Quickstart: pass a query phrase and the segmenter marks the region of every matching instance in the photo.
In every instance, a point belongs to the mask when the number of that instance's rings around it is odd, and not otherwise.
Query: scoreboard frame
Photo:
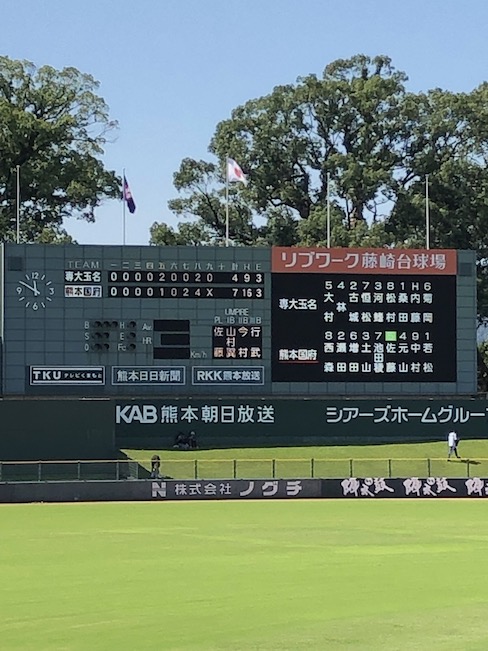
[[[10,244],[0,245],[0,316],[1,392],[3,396],[56,396],[99,397],[158,396],[185,397],[250,395],[255,396],[316,397],[320,396],[469,395],[476,394],[476,272],[474,251],[433,250],[222,247],[177,247]]]

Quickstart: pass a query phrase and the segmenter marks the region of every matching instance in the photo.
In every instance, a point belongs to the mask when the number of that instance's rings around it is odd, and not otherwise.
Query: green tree
[[[203,228],[203,224],[201,220],[197,222],[184,223],[179,223],[177,229],[171,227],[164,223],[153,223],[150,229],[150,244],[171,246],[184,245],[190,245],[195,246],[205,244],[215,244],[211,239],[211,237],[207,229]]]
[[[180,197],[169,202],[170,210],[187,219],[195,219],[206,241],[222,241],[225,224],[225,197],[222,167],[228,154],[237,160],[249,177],[249,185],[231,189],[229,211],[232,241],[239,244],[326,245],[326,205],[329,190],[332,245],[426,247],[426,177],[429,181],[430,247],[473,249],[478,253],[478,310],[480,323],[488,320],[488,82],[468,93],[455,93],[435,88],[423,93],[410,93],[405,90],[406,75],[396,70],[387,56],[358,56],[329,63],[321,78],[314,75],[299,78],[296,84],[275,87],[269,95],[249,101],[232,111],[231,118],[218,124],[209,148],[220,164],[186,160],[174,180]],[[179,242],[185,238],[181,224]]]
[[[484,341],[478,344],[477,354],[478,366],[478,389],[483,392],[488,393],[488,341]]]
[[[301,241],[300,220],[306,220],[326,204],[328,181],[333,186],[331,201],[342,215],[345,230],[355,230],[358,222],[377,221],[382,217],[382,205],[391,201],[391,181],[401,157],[402,118],[401,112],[405,75],[393,68],[387,56],[373,58],[359,55],[349,60],[340,60],[326,66],[322,80],[313,75],[299,79],[296,85],[278,86],[267,96],[249,102],[233,111],[231,118],[218,124],[208,150],[223,162],[230,153],[250,175],[248,188],[233,188],[229,209],[233,240],[239,243],[296,244]],[[169,208],[179,216],[201,219],[217,236],[223,232],[225,205],[221,166],[186,158],[175,178],[175,186],[182,196],[169,202]],[[369,230],[369,226],[362,226],[356,235]],[[349,238],[341,232],[341,243]],[[253,223],[265,222],[258,229]]]
[[[370,215],[372,219],[378,218],[381,205],[389,199],[388,193],[391,177],[400,160],[401,148],[398,143],[402,136],[401,119],[401,102],[406,93],[403,84],[406,76],[394,69],[388,56],[371,57],[359,55],[347,60],[338,60],[327,66],[321,79],[311,75],[299,79],[296,85],[277,86],[270,95],[251,101],[233,111],[231,118],[218,124],[209,150],[222,160],[229,151],[250,171],[249,198],[253,209],[260,213],[272,207],[286,206],[302,219],[307,219],[315,207],[326,205],[327,177],[334,185],[333,199],[342,208],[348,228]]]
[[[470,249],[477,251],[478,289],[478,315],[480,324],[488,320],[488,180],[487,172],[488,154],[488,85],[484,83],[470,93],[458,94],[437,90],[408,99],[407,103],[410,116],[417,115],[409,123],[410,136],[403,160],[402,177],[396,179],[394,206],[386,221],[385,228],[396,245],[422,248],[426,241],[426,179],[428,179],[430,227],[430,245],[434,248]]]
[[[173,231],[177,240],[183,244],[186,233],[192,236],[187,243],[192,244],[193,236],[199,232],[203,235],[201,243],[224,244],[226,237],[226,207],[227,203],[224,173],[216,164],[185,158],[182,162],[179,169],[174,175],[174,186],[181,193],[181,197],[169,201],[168,205],[175,215],[185,218],[199,216],[199,221],[196,229],[184,228],[184,223],[179,224],[177,232]],[[253,226],[252,211],[248,204],[242,200],[241,188],[236,188],[234,184],[230,184],[228,191],[229,233],[230,240],[239,244],[251,245],[256,241],[257,233]],[[160,230],[155,224],[151,230],[152,242],[158,244],[167,243],[161,237],[164,233],[168,234],[173,230],[166,225],[166,229]]]
[[[99,84],[90,76],[71,67],[57,70],[49,66],[36,67],[28,61],[16,61],[2,55],[0,59],[0,239],[15,241],[16,233],[17,167],[20,173],[20,189],[21,241],[65,241],[70,239],[62,225],[65,218],[72,217],[95,221],[94,211],[103,199],[120,197],[121,189],[120,181],[113,171],[106,170],[100,160],[108,135],[118,125],[109,119],[107,104],[97,94]]]

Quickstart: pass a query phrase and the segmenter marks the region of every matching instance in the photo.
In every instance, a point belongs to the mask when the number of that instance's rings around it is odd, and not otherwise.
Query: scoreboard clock
[[[5,245],[1,246],[2,291],[0,297],[1,327],[2,395],[156,396],[275,395],[294,396],[321,395],[470,394],[476,391],[476,321],[475,260],[473,251],[427,250],[209,247]]]
[[[33,271],[24,275],[24,279],[19,279],[16,289],[18,295],[18,299],[26,309],[31,309],[34,311],[41,309],[45,309],[47,305],[53,301],[55,290],[52,280],[47,279],[46,274],[38,271]]]

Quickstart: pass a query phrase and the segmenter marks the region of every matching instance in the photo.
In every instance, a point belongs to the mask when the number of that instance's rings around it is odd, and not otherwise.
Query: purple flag
[[[123,200],[125,200],[129,211],[131,214],[135,212],[136,206],[129,186],[126,178],[124,174],[123,181]]]

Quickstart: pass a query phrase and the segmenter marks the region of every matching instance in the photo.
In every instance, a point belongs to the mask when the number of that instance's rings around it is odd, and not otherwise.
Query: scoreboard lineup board
[[[446,250],[196,247],[41,245],[4,244],[0,249],[1,261],[0,327],[2,364],[1,389],[3,395],[142,396],[231,396],[418,395],[427,396],[476,393],[476,284],[474,252]]]

